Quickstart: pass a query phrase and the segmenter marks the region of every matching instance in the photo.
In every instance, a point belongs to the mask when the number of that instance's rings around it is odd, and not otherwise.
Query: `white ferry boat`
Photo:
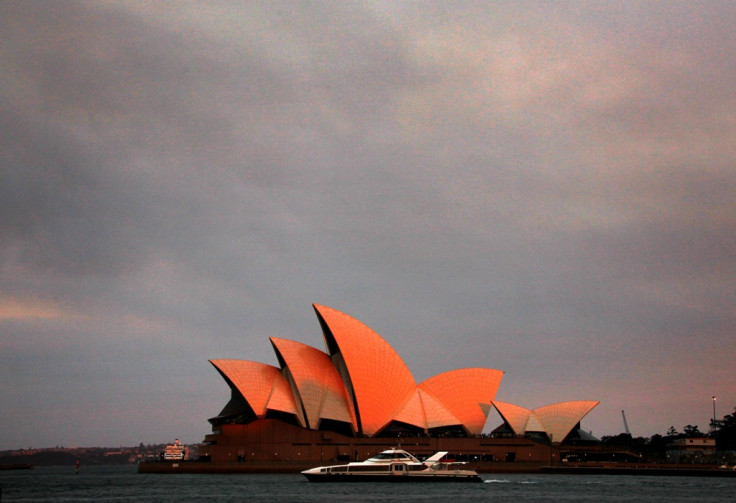
[[[423,462],[402,449],[390,449],[382,452],[373,457],[361,462],[351,462],[347,464],[315,467],[301,472],[311,482],[339,482],[388,481],[392,482],[433,481],[483,482],[476,471],[461,468],[462,463],[441,461],[448,452],[438,452]]]

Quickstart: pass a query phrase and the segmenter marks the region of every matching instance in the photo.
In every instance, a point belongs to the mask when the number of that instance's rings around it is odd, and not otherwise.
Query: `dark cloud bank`
[[[226,402],[230,391],[206,360],[230,356],[276,364],[267,336],[291,338],[322,348],[321,334],[310,303],[325,304],[357,317],[380,333],[402,356],[418,381],[448,369],[484,365],[506,371],[497,398],[531,408],[569,399],[601,400],[582,425],[598,436],[621,432],[620,410],[625,408],[634,434],[648,435],[694,423],[707,430],[712,395],[718,395],[719,417],[736,407],[736,294],[736,126],[734,4],[727,2],[607,5],[543,4],[402,3],[390,6],[314,2],[234,5],[216,2],[181,5],[74,2],[3,2],[0,6],[0,393],[2,400],[0,448],[58,445],[112,445],[202,439],[208,422]]]

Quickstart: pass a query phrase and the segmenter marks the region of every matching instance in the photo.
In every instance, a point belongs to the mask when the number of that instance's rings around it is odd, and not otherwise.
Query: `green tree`
[[[686,438],[691,438],[704,437],[705,435],[701,432],[700,431],[698,426],[696,425],[694,426],[689,424],[683,428],[683,432]]]
[[[660,434],[656,434],[648,439],[645,454],[647,459],[654,460],[661,460],[665,459],[666,451],[668,440]]]
[[[715,432],[717,450],[724,451],[736,450],[736,408],[734,408],[734,413],[724,416],[722,420],[711,421],[711,426]]]

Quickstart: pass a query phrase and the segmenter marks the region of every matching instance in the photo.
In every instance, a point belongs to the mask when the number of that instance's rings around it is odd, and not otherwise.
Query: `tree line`
[[[714,438],[716,442],[716,450],[720,452],[729,451],[736,451],[736,407],[734,412],[725,416],[721,419],[711,420],[708,433],[701,432],[698,426],[689,424],[683,427],[682,431],[678,431],[674,426],[670,426],[665,434],[656,434],[648,438],[644,437],[633,437],[629,434],[624,433],[613,436],[605,436],[601,439],[603,444],[608,447],[624,449],[640,453],[644,459],[659,460],[665,460],[668,448],[674,441],[685,438]]]

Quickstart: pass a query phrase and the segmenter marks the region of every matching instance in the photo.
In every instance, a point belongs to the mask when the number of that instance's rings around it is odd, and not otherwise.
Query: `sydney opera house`
[[[480,463],[549,463],[559,457],[564,446],[585,441],[585,435],[580,429],[580,420],[597,405],[598,401],[570,401],[531,409],[494,400],[503,376],[503,371],[489,368],[466,368],[448,371],[417,383],[399,355],[380,335],[356,319],[329,307],[313,305],[324,336],[324,351],[296,341],[272,337],[271,342],[279,366],[237,359],[216,359],[210,361],[231,389],[231,398],[218,415],[210,419],[212,428],[199,452],[199,459],[221,466],[262,467],[288,466],[294,468],[333,460],[364,459],[379,451],[397,444],[419,456],[429,455],[439,450],[449,451],[452,458]],[[484,433],[490,414],[501,425]]]

